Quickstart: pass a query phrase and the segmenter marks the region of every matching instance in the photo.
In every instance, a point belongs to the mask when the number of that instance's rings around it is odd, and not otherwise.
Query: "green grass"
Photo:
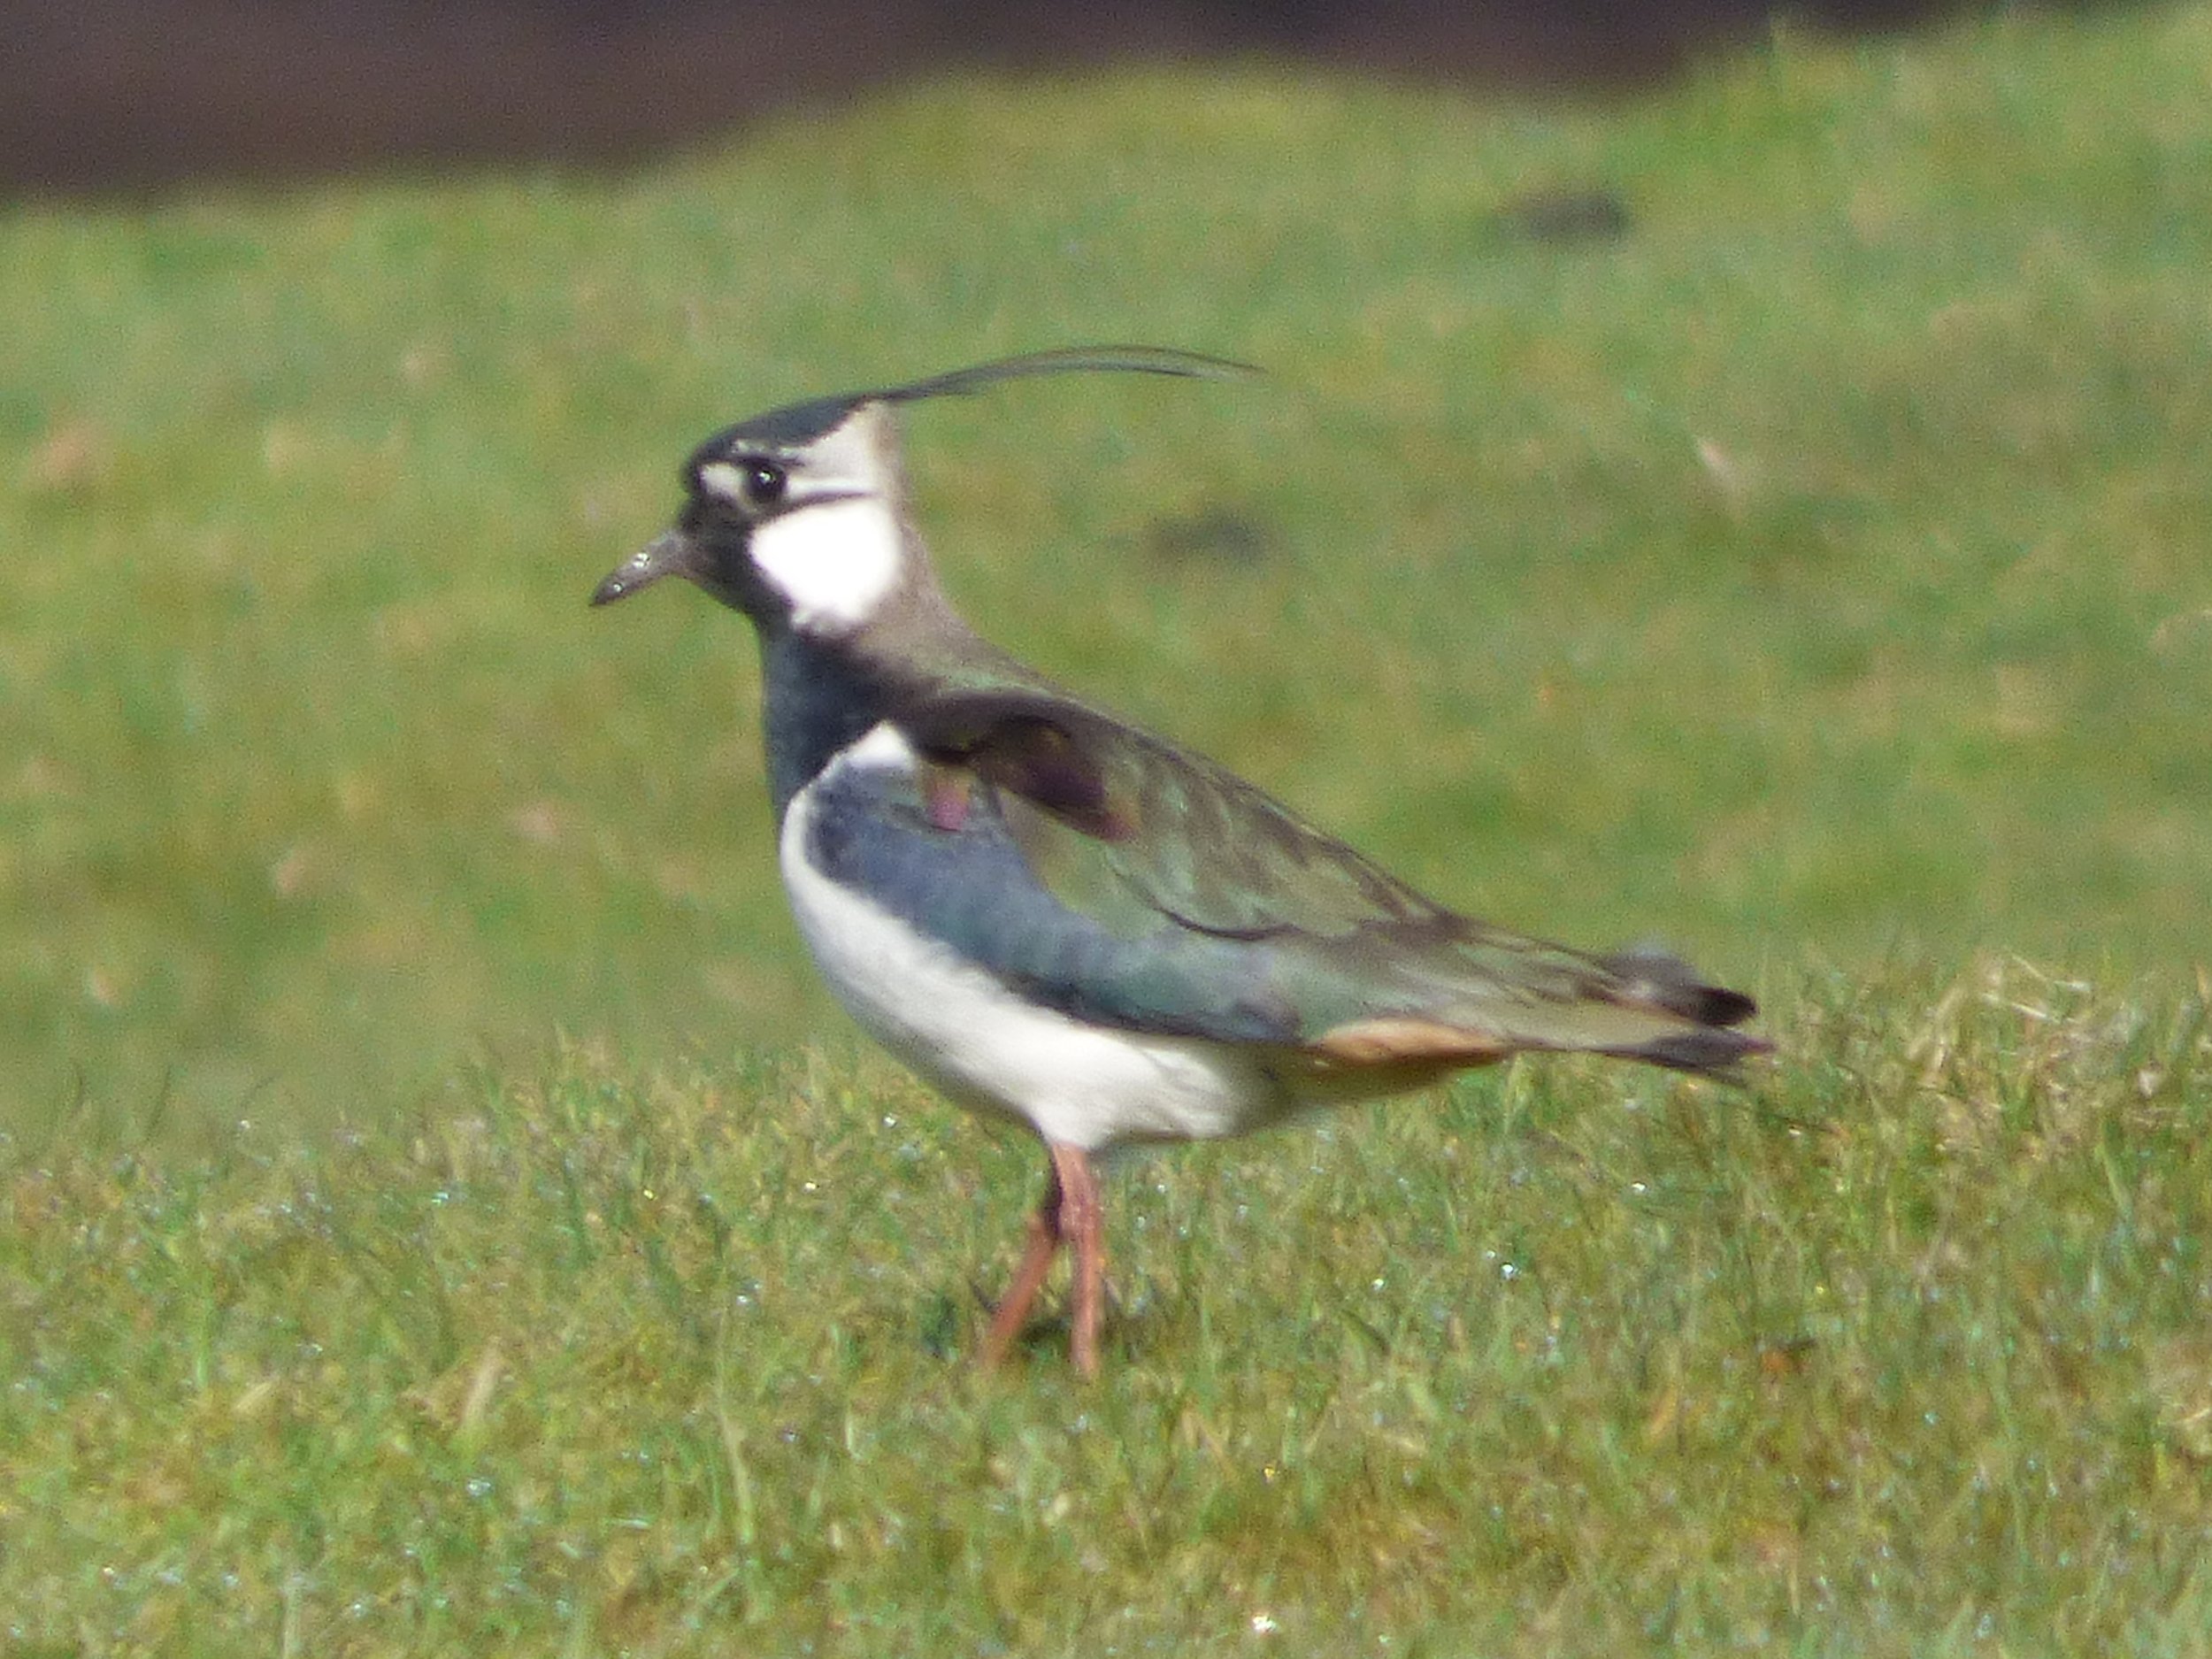
[[[2201,1654],[2212,1618],[2203,1542],[2212,1509],[2212,1055],[2206,995],[2103,996],[1993,958],[1955,982],[1824,974],[1773,988],[1786,1052],[1774,1081],[1748,1096],[1621,1067],[1534,1064],[1310,1130],[1133,1163],[1109,1189],[1117,1289],[1102,1382],[1081,1385],[1049,1326],[998,1376],[972,1373],[978,1287],[1002,1282],[1041,1159],[926,1098],[887,1067],[800,1060],[644,1075],[580,1051],[455,1086],[412,1118],[321,1145],[244,1133],[196,1160],[57,1146],[14,1170],[0,1208],[10,1386],[0,1396],[0,1635],[12,1653],[311,1654],[1554,1654],[1748,1648],[1832,1655]]]
[[[1066,341],[1144,339],[1248,356],[1277,372],[1259,388],[1047,382],[916,411],[910,434],[922,511],[952,586],[987,630],[1094,693],[1246,771],[1441,896],[1525,928],[1596,946],[1663,935],[1740,979],[1771,963],[1992,948],[2117,972],[2185,964],[2212,921],[2204,732],[2212,717],[2212,328],[2201,278],[2212,257],[2212,12],[1997,24],[1902,44],[1776,46],[1622,109],[1531,110],[1267,70],[932,87],[633,178],[518,177],[211,195],[150,211],[19,207],[0,217],[0,542],[13,550],[0,624],[0,1122],[37,1126],[82,1102],[119,1122],[328,1121],[430,1087],[464,1056],[565,1030],[646,1059],[814,1031],[827,1010],[798,964],[765,844],[746,630],[687,595],[592,615],[581,595],[673,509],[675,462],[712,426],[787,398]],[[1515,202],[1563,187],[1615,191],[1633,216],[1624,238],[1558,244],[1511,234]]]
[[[212,194],[148,211],[17,206],[0,223],[0,1651],[58,1653],[1594,1653],[1755,1647],[1811,1655],[2201,1653],[2212,1624],[2212,1150],[2203,956],[2212,914],[2212,8],[1998,23],[1856,47],[1792,37],[1623,107],[1532,110],[1263,69],[929,87],[629,178],[526,177]],[[1263,387],[1039,383],[914,412],[910,454],[947,580],[988,633],[1260,780],[1444,898],[1579,943],[1663,936],[1765,999],[1779,1064],[1747,1095],[1600,1064],[1532,1065],[1284,1135],[1134,1163],[1111,1188],[1117,1307],[1102,1382],[1077,1385],[1048,1331],[1000,1379],[964,1363],[1040,1177],[1034,1148],[959,1118],[825,1021],[775,891],[743,627],[684,593],[594,616],[584,594],[673,507],[675,461],[710,428],[779,401],[1042,345],[1133,338],[1251,357],[1277,371]],[[1517,202],[1558,189],[1617,193],[1626,235],[1558,243],[1515,233]]]

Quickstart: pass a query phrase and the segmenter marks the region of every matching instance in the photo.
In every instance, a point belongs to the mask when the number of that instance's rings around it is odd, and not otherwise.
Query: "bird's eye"
[[[787,475],[784,466],[760,456],[741,456],[727,459],[710,459],[696,463],[690,477],[690,488],[695,495],[717,498],[722,503],[747,513],[760,514],[783,500],[787,493]]]
[[[781,467],[767,461],[756,459],[742,463],[742,489],[747,502],[757,506],[766,506],[780,501],[786,493],[787,480],[786,472]]]

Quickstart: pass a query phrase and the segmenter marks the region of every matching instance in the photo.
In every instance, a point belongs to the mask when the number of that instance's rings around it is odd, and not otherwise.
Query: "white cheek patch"
[[[751,537],[751,558],[757,570],[790,603],[794,625],[803,631],[845,634],[864,625],[897,585],[903,557],[902,541],[895,518],[878,499],[855,498],[799,507],[759,525]]]
[[[744,476],[738,467],[729,463],[718,461],[703,465],[697,470],[696,478],[700,487],[733,503],[742,503],[744,500]]]

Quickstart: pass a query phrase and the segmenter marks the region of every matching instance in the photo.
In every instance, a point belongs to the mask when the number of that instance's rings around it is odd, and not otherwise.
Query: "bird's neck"
[[[820,640],[787,628],[763,633],[762,655],[764,678],[763,718],[768,777],[774,812],[780,823],[793,797],[827,765],[833,757],[881,721],[890,710],[891,689],[884,676],[841,641]]]
[[[763,717],[772,798],[779,824],[791,800],[841,752],[879,724],[950,687],[978,683],[1050,689],[1049,682],[974,633],[930,580],[926,565],[910,569],[902,599],[859,631],[827,635],[795,627],[787,621],[760,626],[764,680]]]

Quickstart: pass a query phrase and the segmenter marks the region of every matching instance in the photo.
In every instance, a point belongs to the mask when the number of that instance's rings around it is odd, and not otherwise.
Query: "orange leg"
[[[1025,1323],[1033,1301],[1062,1246],[1069,1247],[1073,1257],[1074,1275],[1071,1359],[1079,1373],[1087,1378],[1096,1376],[1103,1305],[1104,1264],[1102,1205],[1096,1179],[1081,1148],[1049,1144],[1050,1176],[1043,1199],[1028,1221],[1025,1249],[1009,1290],[993,1314],[979,1358],[987,1370],[1003,1362]]]
[[[1102,1205],[1096,1179],[1082,1149],[1055,1145],[1048,1148],[1061,1194],[1059,1230],[1072,1253],[1074,1275],[1070,1360],[1078,1372],[1087,1379],[1096,1377],[1099,1368],[1098,1348],[1103,1313],[1104,1267]]]
[[[1026,1321],[1029,1310],[1064,1241],[1060,1227],[1062,1196],[1056,1168],[1037,1210],[1028,1219],[1025,1250],[1010,1286],[993,1314],[979,1357],[984,1369],[992,1369],[1002,1363]]]

